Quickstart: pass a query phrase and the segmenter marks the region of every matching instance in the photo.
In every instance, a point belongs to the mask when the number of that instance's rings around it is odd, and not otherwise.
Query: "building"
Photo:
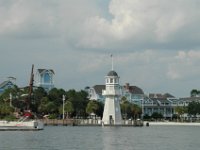
[[[102,91],[102,95],[106,96],[105,97],[105,102],[103,116],[102,120],[103,124],[108,125],[121,125],[122,121],[121,110],[120,106],[121,88],[119,84],[119,77],[115,71],[113,70],[109,72],[105,78],[106,85],[105,90]]]
[[[149,96],[144,98],[143,104],[143,114],[146,115],[151,116],[154,112],[162,114],[164,118],[168,119],[172,119],[173,115],[178,114],[178,112],[176,112],[176,107],[186,107],[192,102],[200,102],[200,97],[190,97],[180,98],[176,98],[168,93],[163,95],[161,94],[149,94]],[[182,114],[182,116],[186,119],[190,118],[190,116],[186,113]]]
[[[125,96],[128,101],[138,105],[142,105],[141,104],[144,98],[144,93],[142,89],[136,86],[130,86],[129,82],[128,84],[127,82],[125,85],[121,87],[122,89],[122,95],[124,98]]]
[[[146,115],[150,116],[154,113],[158,113],[163,115],[164,118],[172,118],[173,114],[175,114],[175,108],[173,102],[175,102],[176,103],[178,99],[177,99],[173,96],[171,94],[167,94],[169,93],[163,95],[159,93],[160,94],[154,94],[150,93],[148,97],[144,98],[143,105],[143,114]]]
[[[37,69],[36,76],[35,86],[44,88],[47,92],[51,90],[53,87],[54,89],[54,79],[53,81],[55,73],[54,72],[52,69]]]
[[[92,87],[86,87],[85,90],[88,94],[88,98],[91,100],[95,100],[103,102],[105,101],[105,97],[102,95],[102,91],[105,90],[105,85],[96,85]]]
[[[8,80],[5,81],[0,84],[0,94],[2,94],[5,90],[9,88],[13,88],[15,84],[16,78],[12,77],[8,77]]]
[[[144,93],[142,89],[137,86],[132,86],[128,84],[130,83],[127,83],[123,86],[119,85],[120,87],[121,93],[121,97],[126,97],[127,100],[131,102],[137,103],[140,102],[141,104],[141,99],[142,101],[144,97]],[[85,89],[88,93],[90,101],[91,100],[95,100],[104,102],[105,101],[105,97],[106,96],[102,95],[102,91],[105,90],[106,85],[96,85],[92,87],[86,87]]]
[[[150,116],[154,113],[158,113],[163,115],[163,117],[167,119],[171,119],[175,113],[176,114],[177,114],[176,109],[177,106],[188,106],[189,103],[193,101],[199,101],[200,103],[200,97],[181,98],[177,98],[172,95],[168,93],[164,94],[158,93],[150,93],[149,95],[145,95],[142,89],[136,86],[132,86],[127,83],[123,86],[118,85],[121,93],[120,99],[125,96],[127,100],[132,103],[139,105],[142,109],[142,117],[146,115]],[[88,91],[89,99],[92,100],[96,100],[100,101],[105,102],[106,97],[105,96],[102,92],[106,89],[106,85],[96,85],[91,88],[88,87]]]

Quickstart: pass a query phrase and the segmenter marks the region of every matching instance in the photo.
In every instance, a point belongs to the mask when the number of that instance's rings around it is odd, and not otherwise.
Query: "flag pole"
[[[112,53],[111,56],[112,64],[112,68],[110,69],[114,70],[113,57]]]

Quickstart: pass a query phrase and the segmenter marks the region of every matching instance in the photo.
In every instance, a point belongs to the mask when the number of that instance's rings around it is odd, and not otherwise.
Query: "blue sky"
[[[13,76],[17,78],[17,85],[24,86],[28,84],[32,64],[34,64],[36,69],[42,68],[53,69],[55,72],[55,86],[59,88],[70,89],[82,89],[86,86],[92,86],[98,84],[104,84],[104,77],[111,68],[111,63],[110,54],[112,53],[114,57],[114,68],[119,75],[121,84],[129,83],[141,87],[146,94],[151,93],[164,93],[168,92],[178,97],[190,96],[189,95],[192,88],[200,89],[199,82],[200,84],[200,33],[199,29],[200,23],[200,4],[199,0],[182,1],[180,0],[152,0],[150,1],[142,0],[60,0],[0,0],[0,81],[5,80],[9,76]]]

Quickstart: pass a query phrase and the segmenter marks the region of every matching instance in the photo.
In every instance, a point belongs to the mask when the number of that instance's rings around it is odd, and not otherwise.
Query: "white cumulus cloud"
[[[112,17],[110,19],[100,16],[96,16],[88,18],[85,24],[83,35],[81,37],[79,44],[88,48],[92,47],[96,47],[111,46],[118,45],[119,41],[125,45],[122,45],[126,48],[127,43],[133,47],[139,44],[141,48],[149,44],[149,49],[153,45],[158,47],[164,43],[169,47],[173,47],[174,41],[178,41],[176,47],[181,47],[181,41],[190,43],[195,39],[190,39],[194,33],[199,32],[196,24],[200,25],[200,10],[196,5],[200,4],[197,0],[185,1],[175,0],[171,1],[159,0],[153,0],[149,1],[143,0],[111,0],[109,7],[109,11]],[[195,34],[197,39],[196,40],[200,39],[200,34]],[[123,48],[120,45],[119,48]]]

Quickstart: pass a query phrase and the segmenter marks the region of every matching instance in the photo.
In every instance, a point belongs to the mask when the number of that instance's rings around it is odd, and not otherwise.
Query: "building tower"
[[[53,70],[51,69],[38,69],[36,73],[36,81],[35,85],[39,87],[43,87],[48,93],[53,87],[54,89],[54,85],[53,78],[55,74]]]
[[[119,83],[119,77],[117,73],[113,70],[113,60],[112,63],[112,69],[107,75],[105,78],[106,86],[105,90],[102,91],[102,95],[106,96],[105,97],[105,102],[103,115],[102,122],[105,125],[121,125],[122,118],[121,117],[120,101],[121,93],[121,89]],[[112,58],[112,55],[111,56]]]

